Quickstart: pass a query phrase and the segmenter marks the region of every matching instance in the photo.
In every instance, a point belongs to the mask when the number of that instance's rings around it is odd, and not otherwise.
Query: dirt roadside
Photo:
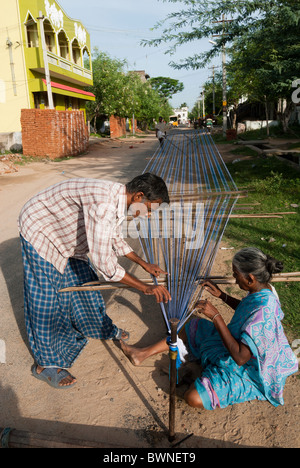
[[[167,435],[169,403],[168,396],[169,380],[166,370],[168,366],[168,354],[148,360],[142,367],[133,367],[115,343],[91,340],[73,366],[72,373],[77,377],[78,383],[74,388],[61,391],[55,390],[33,378],[30,371],[33,360],[28,348],[23,319],[22,268],[17,226],[17,217],[24,203],[38,191],[57,182],[73,177],[93,177],[125,182],[142,172],[157,147],[157,141],[153,134],[136,140],[92,140],[88,154],[80,157],[58,162],[36,162],[18,167],[18,172],[0,175],[0,296],[0,340],[5,343],[6,354],[0,361],[0,427],[10,427],[25,431],[59,437],[93,441],[104,447],[170,448]],[[265,402],[250,402],[211,412],[199,411],[188,407],[180,397],[183,388],[178,389],[176,416],[176,441],[180,441],[188,435],[194,434],[181,444],[178,448],[271,447],[299,448],[300,404],[299,379],[294,375],[287,380],[284,396],[285,403],[283,407],[275,408]],[[130,290],[104,292],[108,314],[118,326],[125,327],[131,334],[130,343],[140,345],[149,344],[165,335],[165,324],[159,307],[151,298]],[[230,274],[230,265],[234,250],[219,249],[213,271],[218,274]],[[217,302],[219,309],[226,319],[230,321],[231,313],[227,307]],[[144,272],[123,262],[134,274],[142,276]],[[238,290],[232,287],[230,293],[235,294]],[[221,148],[221,153],[226,161],[227,151],[223,153]],[[137,251],[139,246],[129,241]],[[192,372],[197,373],[196,367],[191,367]]]

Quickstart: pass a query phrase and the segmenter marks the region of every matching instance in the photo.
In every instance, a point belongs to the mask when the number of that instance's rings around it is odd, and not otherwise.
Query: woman
[[[194,359],[199,360],[203,369],[201,377],[196,380],[184,395],[185,400],[190,406],[210,410],[221,408],[237,403],[254,400],[268,400],[273,406],[283,405],[283,390],[286,378],[298,370],[297,360],[289,345],[281,323],[283,315],[277,293],[270,283],[273,274],[282,271],[283,267],[282,263],[266,255],[257,248],[244,248],[234,256],[232,267],[236,282],[242,290],[247,291],[248,295],[241,301],[229,296],[211,282],[204,282],[204,288],[211,294],[220,299],[236,311],[228,327],[218,311],[209,301],[200,301],[195,308],[212,321],[197,318],[190,321],[185,327],[183,340]],[[168,343],[164,340],[146,348],[134,348],[121,341],[122,349],[134,365],[139,365],[148,357],[168,349]]]

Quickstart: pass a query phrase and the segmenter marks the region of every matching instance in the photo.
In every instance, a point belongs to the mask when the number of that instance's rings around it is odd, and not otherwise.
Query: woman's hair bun
[[[249,274],[253,274],[259,282],[263,284],[267,283],[271,280],[273,275],[282,271],[284,266],[282,262],[270,256],[265,254],[259,249],[255,247],[247,247],[242,249],[236,253],[233,259],[233,264],[244,276],[248,277]]]
[[[266,266],[267,269],[271,276],[276,273],[281,273],[284,267],[283,263],[270,256],[267,255]]]

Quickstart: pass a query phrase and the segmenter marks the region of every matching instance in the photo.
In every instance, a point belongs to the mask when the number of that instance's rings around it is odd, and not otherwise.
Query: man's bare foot
[[[126,344],[124,341],[120,340],[121,349],[122,349],[124,353],[128,358],[133,365],[138,366],[142,363],[145,358],[143,356],[143,350],[134,347]]]
[[[77,379],[70,374],[69,375],[60,381],[59,386],[68,386],[73,384],[77,382]],[[37,365],[36,370],[36,371],[38,375],[46,368],[40,367],[42,366]],[[63,369],[58,368],[57,371],[58,375]]]

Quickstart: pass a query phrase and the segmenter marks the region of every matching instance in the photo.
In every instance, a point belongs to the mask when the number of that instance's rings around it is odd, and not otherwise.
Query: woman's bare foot
[[[59,386],[68,386],[73,384],[76,383],[77,379],[70,374],[68,376],[60,381]],[[39,374],[46,368],[40,367],[42,366],[37,365],[36,370],[37,374]],[[58,368],[57,371],[58,374],[63,370]]]

